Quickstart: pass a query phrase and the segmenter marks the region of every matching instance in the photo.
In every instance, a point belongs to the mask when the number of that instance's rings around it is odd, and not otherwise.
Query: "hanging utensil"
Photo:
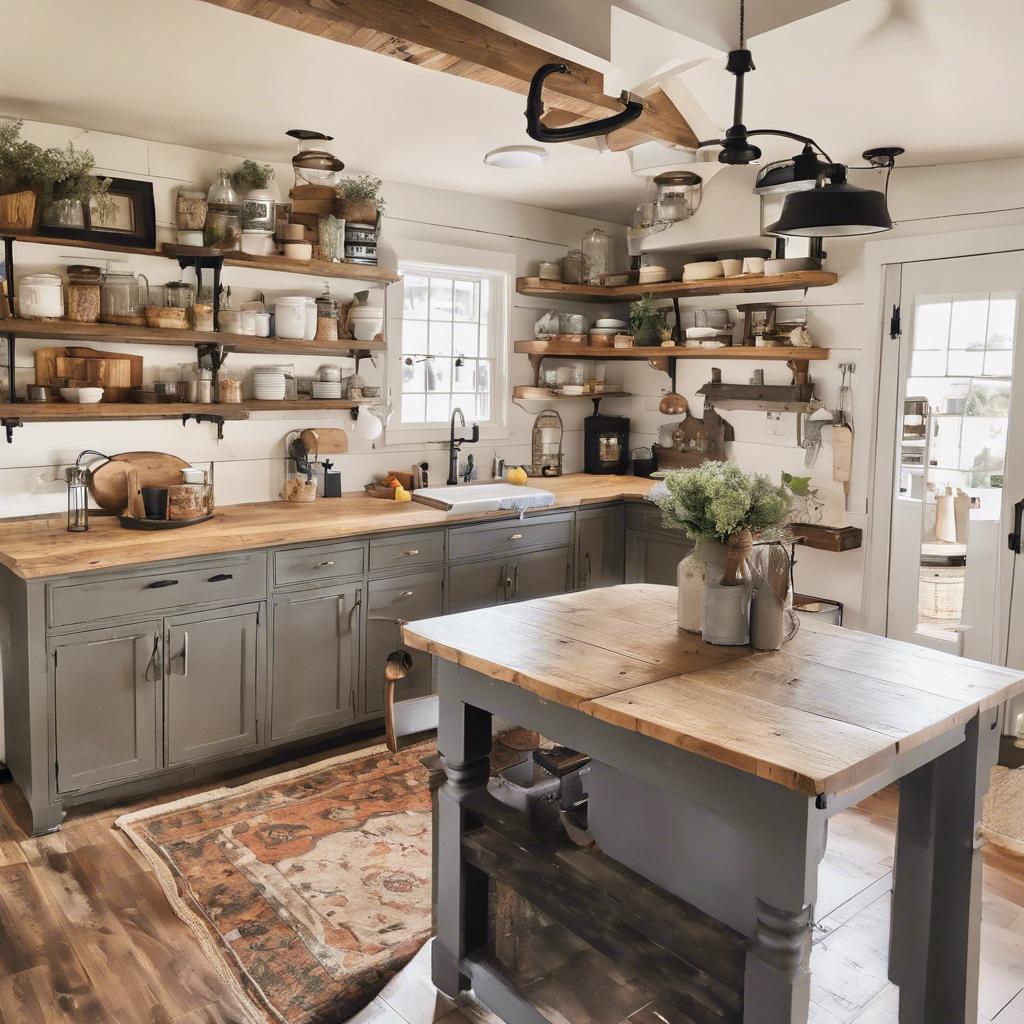
[[[681,416],[687,414],[688,410],[688,403],[684,396],[673,391],[670,391],[661,398],[659,405],[659,412],[664,415],[677,416]]]

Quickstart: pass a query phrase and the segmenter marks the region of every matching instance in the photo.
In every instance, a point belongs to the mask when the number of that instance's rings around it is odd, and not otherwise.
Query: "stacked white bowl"
[[[312,383],[312,395],[314,399],[320,400],[341,399],[342,385],[340,381],[318,381],[314,380]]]
[[[276,401],[285,399],[286,388],[285,373],[277,367],[265,367],[254,370],[253,377],[254,399],[261,401]]]
[[[355,339],[361,341],[372,341],[374,337],[382,331],[383,325],[383,310],[381,306],[367,305],[353,305],[349,313],[349,322]]]

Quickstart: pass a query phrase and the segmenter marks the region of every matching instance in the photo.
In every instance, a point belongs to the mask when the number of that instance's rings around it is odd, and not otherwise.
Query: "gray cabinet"
[[[666,530],[663,534],[627,529],[626,534],[625,583],[649,583],[675,586],[677,581],[676,571],[679,561],[692,551],[693,545],[681,531],[676,537]]]
[[[507,602],[532,599],[564,592],[571,588],[571,549],[566,546],[549,550],[506,556],[489,560],[452,566],[449,571],[449,589],[448,612],[466,611]]]
[[[174,766],[239,752],[255,746],[258,742],[257,707],[259,672],[259,612],[256,606],[172,617],[166,620],[166,661],[164,693],[166,764]]]
[[[161,620],[152,620],[128,626],[72,634],[51,641],[50,652],[55,736],[56,790],[62,794],[89,789],[130,778],[158,768],[158,701],[161,673]]]
[[[270,705],[270,739],[274,741],[334,730],[356,719],[356,684],[359,677],[362,589],[361,583],[334,587],[276,594],[272,601],[272,671]]]
[[[585,509],[578,512],[576,530],[576,589],[580,590],[611,586],[621,584],[624,579],[624,510],[620,505],[601,509]]]
[[[367,715],[383,713],[384,687],[383,673],[387,656],[402,646],[400,623],[442,615],[443,606],[443,570],[372,581],[368,584],[366,619],[366,638],[364,664],[363,711]],[[413,655],[413,667],[409,675],[396,686],[396,699],[402,699],[430,694],[432,687],[432,658],[416,651]]]

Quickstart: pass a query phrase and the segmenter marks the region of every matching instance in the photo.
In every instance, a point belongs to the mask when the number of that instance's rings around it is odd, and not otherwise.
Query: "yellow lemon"
[[[515,485],[525,485],[528,480],[528,476],[525,470],[521,467],[512,467],[506,473],[506,482]]]

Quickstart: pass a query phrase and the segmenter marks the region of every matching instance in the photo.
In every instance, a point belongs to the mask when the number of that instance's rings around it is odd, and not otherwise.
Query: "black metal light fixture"
[[[772,162],[760,169],[757,175],[753,192],[759,195],[775,195],[812,189],[816,186],[818,177],[829,170],[831,165],[819,157],[808,143],[799,154],[789,159]]]

